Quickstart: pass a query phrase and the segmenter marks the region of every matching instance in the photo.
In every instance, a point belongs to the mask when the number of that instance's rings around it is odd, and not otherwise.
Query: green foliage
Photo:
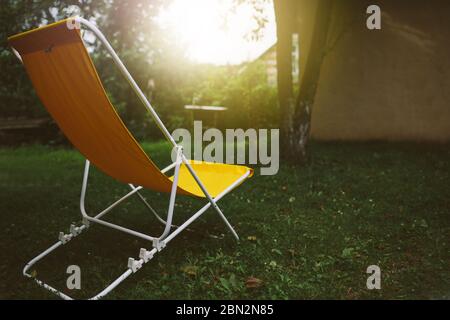
[[[278,123],[277,102],[276,89],[268,85],[266,71],[264,63],[260,61],[256,61],[241,69],[239,74],[234,81],[229,82],[224,95],[224,105],[229,107],[230,111],[228,119],[229,123],[240,123],[240,127],[249,128],[249,127],[258,128],[271,128],[276,127]]]
[[[7,37],[37,26],[48,14],[44,9],[52,1],[42,1],[38,2],[32,1],[26,1],[4,0],[0,6],[0,68],[1,72],[0,83],[0,115],[3,117],[15,117],[27,116],[31,117],[41,115],[45,112],[42,108],[38,108],[37,98],[34,92],[25,72],[17,59],[8,48]]]
[[[190,114],[184,110],[184,105],[191,104],[197,96],[196,103],[203,104],[223,105],[229,108],[219,123],[222,127],[270,127],[276,125],[276,96],[275,89],[268,86],[263,65],[257,62],[246,65],[221,67],[209,65],[195,65],[187,59],[182,47],[165,35],[153,18],[163,6],[168,5],[168,1],[124,0],[95,1],[91,0],[68,0],[22,1],[3,1],[0,7],[0,64],[2,72],[0,79],[0,117],[37,117],[48,116],[45,110],[40,104],[23,67],[13,55],[5,42],[8,36],[77,14],[89,19],[93,19],[106,36],[152,104],[171,130],[180,127],[190,128]],[[84,39],[92,52],[93,59],[109,97],[131,131],[139,138],[148,138],[157,139],[161,137],[159,130],[147,115],[145,109],[98,41],[93,41],[91,36]]]
[[[268,85],[266,71],[264,63],[259,61],[237,66],[216,67],[208,66],[203,66],[203,70],[197,70],[197,79],[200,79],[197,85],[193,87],[191,92],[195,98],[196,103],[203,105],[217,105],[227,107],[227,111],[222,116],[221,126],[228,128],[268,128],[275,127],[278,121],[276,89]]]

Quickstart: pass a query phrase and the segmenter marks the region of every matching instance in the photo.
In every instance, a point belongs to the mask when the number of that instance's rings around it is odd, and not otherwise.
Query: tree
[[[280,109],[280,129],[282,155],[286,158],[296,162],[304,163],[307,158],[307,148],[309,140],[311,127],[311,115],[314,105],[316,92],[319,81],[321,68],[325,57],[336,45],[343,35],[347,33],[358,19],[357,13],[364,13],[363,7],[366,5],[366,1],[349,0],[343,1],[321,0],[274,0],[274,6],[276,19],[278,40],[277,45],[278,97]],[[297,33],[299,42],[300,54],[299,62],[300,70],[297,88],[292,89],[292,57],[291,53],[293,33]]]
[[[169,64],[168,60],[181,62],[183,52],[170,42],[158,28],[154,18],[161,8],[171,2],[160,0],[54,0],[31,1],[4,0],[0,6],[0,67],[2,74],[0,81],[0,117],[41,117],[46,115],[45,109],[37,107],[38,100],[23,67],[12,53],[7,42],[7,37],[28,30],[72,16],[79,15],[89,20],[94,20],[109,40],[144,92],[148,88],[149,80],[156,77],[172,80],[181,77],[177,75],[164,75],[156,69],[155,65]],[[143,116],[145,110],[128,84],[122,77],[99,41],[87,44],[94,48],[92,55],[97,68],[111,99],[120,112],[124,114],[130,127],[147,129],[141,124],[148,124],[148,118]],[[85,40],[93,39],[86,36]]]
[[[275,0],[274,5],[276,17],[278,42],[277,47],[278,90],[280,111],[281,147],[285,157],[300,162],[306,161],[306,148],[308,143],[310,130],[311,114],[323,59],[325,55],[333,4],[332,0]],[[292,87],[292,35],[296,31],[299,35],[300,61],[300,77],[297,97],[294,96],[294,91]]]
[[[51,23],[72,14],[71,10],[76,6],[89,13],[97,7],[102,5],[103,1],[87,0],[53,0],[31,1],[3,0],[0,6],[0,70],[2,70],[2,77],[0,77],[0,113],[1,117],[26,117],[30,118],[44,116],[46,113],[43,108],[36,108],[38,100],[24,69],[18,60],[12,53],[7,40],[8,37],[37,27],[42,24]]]
[[[0,6],[0,68],[1,72],[0,83],[0,113],[3,117],[20,116],[26,115],[38,116],[42,115],[43,111],[37,108],[30,108],[29,106],[34,104],[36,97],[32,93],[32,88],[26,74],[17,59],[12,53],[7,42],[7,37],[37,26],[46,18],[49,13],[46,9],[53,1],[47,0],[38,2],[32,1],[3,0]]]

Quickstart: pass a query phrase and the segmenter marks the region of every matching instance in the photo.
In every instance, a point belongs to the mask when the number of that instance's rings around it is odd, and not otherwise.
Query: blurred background
[[[269,83],[262,54],[273,47],[276,41],[274,10],[271,1],[224,1],[212,0],[179,1],[118,0],[42,1],[2,1],[0,19],[0,62],[2,73],[0,81],[0,125],[3,144],[12,144],[36,138],[49,142],[58,140],[57,131],[51,129],[50,118],[36,96],[24,69],[11,53],[6,40],[8,36],[78,14],[98,25],[170,129],[192,127],[192,112],[184,109],[184,105],[214,105],[227,107],[227,112],[220,113],[219,127],[272,127],[277,125],[276,83]],[[93,35],[86,32],[84,37],[110,98],[128,126],[138,138],[154,140],[162,138],[158,129],[154,126],[132,90]],[[49,125],[51,130],[41,130]]]
[[[170,129],[192,127],[192,118],[202,118],[200,112],[187,111],[185,105],[225,107],[227,111],[212,115],[218,128],[281,128],[282,153],[286,158],[305,159],[308,138],[320,140],[369,140],[448,141],[450,137],[450,110],[448,106],[450,78],[449,18],[450,6],[445,0],[419,1],[386,0],[376,1],[381,9],[381,30],[369,30],[366,26],[368,1],[291,0],[281,1],[261,0],[168,0],[54,0],[32,1],[3,0],[0,9],[0,63],[2,74],[0,81],[0,143],[4,145],[39,140],[46,143],[57,143],[64,140],[35,95],[24,69],[10,51],[6,40],[8,36],[75,15],[83,16],[99,26]],[[162,138],[135,95],[93,35],[85,32],[84,37],[110,98],[130,129],[139,139],[156,140]]]

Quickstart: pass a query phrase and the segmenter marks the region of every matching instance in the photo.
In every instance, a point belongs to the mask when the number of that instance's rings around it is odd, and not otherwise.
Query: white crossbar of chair
[[[86,219],[92,222],[108,227],[127,233],[146,240],[152,241],[158,238],[150,236],[149,236],[140,232],[115,224],[106,221],[91,217],[86,217]]]

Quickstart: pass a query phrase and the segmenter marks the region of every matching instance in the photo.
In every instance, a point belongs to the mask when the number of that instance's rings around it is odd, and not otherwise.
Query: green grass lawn
[[[237,244],[218,216],[210,209],[140,271],[129,278],[107,297],[113,299],[338,299],[385,298],[389,299],[450,298],[450,145],[427,145],[372,143],[316,143],[311,146],[311,163],[305,167],[282,164],[276,176],[255,176],[219,203],[242,238]],[[0,299],[30,299],[55,297],[20,274],[25,263],[57,240],[59,231],[67,231],[71,222],[80,222],[79,197],[83,166],[83,158],[72,149],[38,146],[26,146],[14,149],[0,148],[0,253]],[[78,264],[82,271],[82,290],[64,291],[75,297],[85,298],[95,294],[126,269],[128,256],[137,258],[140,247],[150,248],[151,244],[114,230],[96,225],[34,266],[37,276],[61,289],[65,288],[67,265]],[[162,227],[136,198],[114,210],[106,219],[151,234],[161,233]],[[87,207],[92,215],[128,189],[94,169],[88,190]],[[203,205],[202,201],[183,197],[175,209],[175,223],[180,223]],[[381,267],[382,289],[370,291],[366,288],[366,268],[373,263]],[[160,164],[169,161],[163,154],[167,149],[163,143],[145,144],[145,148]],[[145,191],[145,197],[163,214],[168,201],[168,196]],[[250,276],[262,280],[254,287],[245,284]]]

